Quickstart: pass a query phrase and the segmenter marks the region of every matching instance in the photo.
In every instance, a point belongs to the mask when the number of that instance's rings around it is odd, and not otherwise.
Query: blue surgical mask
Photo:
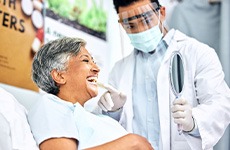
[[[146,53],[150,52],[156,49],[157,46],[161,40],[163,36],[163,32],[162,34],[161,31],[158,25],[157,25],[153,27],[152,28],[142,32],[138,33],[131,34],[127,34],[129,37],[131,41],[131,44],[137,49]]]

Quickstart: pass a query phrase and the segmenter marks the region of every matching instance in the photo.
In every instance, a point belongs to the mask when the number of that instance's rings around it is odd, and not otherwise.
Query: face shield
[[[123,27],[126,32],[126,33],[130,34],[142,32],[147,30],[157,25],[159,25],[160,21],[159,17],[160,15],[160,11],[159,13],[160,7],[155,3],[148,3],[150,4],[143,5],[131,10],[121,12],[117,15],[119,15],[119,19],[118,21]]]

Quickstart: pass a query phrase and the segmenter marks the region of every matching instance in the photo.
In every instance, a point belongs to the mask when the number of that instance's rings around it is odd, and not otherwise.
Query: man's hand
[[[183,131],[189,132],[192,131],[195,125],[194,122],[192,115],[192,108],[189,104],[185,99],[176,99],[175,101],[174,99],[173,105],[171,109],[172,115],[174,119],[174,121],[176,124],[180,124],[182,127]]]
[[[108,90],[108,91],[104,93],[101,97],[98,102],[98,104],[102,110],[107,112],[108,111],[115,111],[119,109],[124,106],[125,103],[127,98],[126,95],[120,92],[116,89],[109,85],[103,85],[104,88]]]

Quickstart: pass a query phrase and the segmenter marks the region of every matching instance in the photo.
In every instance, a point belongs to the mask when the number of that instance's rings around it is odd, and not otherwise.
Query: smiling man
[[[69,38],[65,37],[57,40],[51,41],[43,46],[36,54],[33,61],[32,70],[32,78],[39,88],[46,92],[29,112],[28,117],[32,132],[38,145],[41,150],[49,150],[53,149],[58,150],[74,150],[79,149],[98,150],[96,149],[111,150],[115,149],[124,150],[131,150],[135,149],[142,150],[153,150],[149,142],[144,138],[134,134],[130,134],[116,121],[108,116],[100,115],[98,116],[88,112],[83,107],[85,102],[98,95],[98,88],[97,81],[100,70],[85,47],[86,44],[84,40],[77,38]]]

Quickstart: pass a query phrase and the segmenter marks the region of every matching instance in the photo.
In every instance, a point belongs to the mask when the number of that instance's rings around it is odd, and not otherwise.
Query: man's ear
[[[65,74],[65,71],[58,71],[55,69],[51,71],[51,76],[56,83],[60,85],[67,83],[66,82],[64,74]]]
[[[160,7],[161,21],[162,19],[165,20],[166,14],[166,8],[163,6]]]

